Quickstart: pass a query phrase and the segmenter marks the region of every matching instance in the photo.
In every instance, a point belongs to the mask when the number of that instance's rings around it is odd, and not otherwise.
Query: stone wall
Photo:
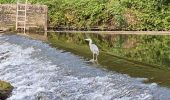
[[[48,9],[46,5],[27,5],[27,14],[26,25],[26,29],[37,28],[42,30],[46,30],[47,26],[47,13]],[[17,6],[14,4],[0,4],[0,30],[11,29],[11,28],[15,29],[16,24],[16,20]],[[24,9],[24,6],[22,5],[18,7],[21,9]],[[25,13],[21,12],[20,13],[19,15],[23,15]],[[23,19],[21,18],[21,20],[25,20]]]

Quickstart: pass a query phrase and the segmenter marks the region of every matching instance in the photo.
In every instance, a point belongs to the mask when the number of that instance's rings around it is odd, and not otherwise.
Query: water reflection
[[[165,36],[152,36],[140,35],[142,36],[136,35],[115,35],[93,34],[88,34],[76,33],[72,34],[68,33],[49,33],[48,37],[50,42],[55,47],[59,47],[63,49],[65,49],[74,53],[90,59],[91,58],[91,54],[88,49],[87,44],[84,40],[87,36],[92,38],[94,40],[95,44],[97,44],[102,51],[100,54],[99,59],[99,63],[104,66],[105,66],[106,69],[116,71],[121,73],[125,73],[131,76],[138,77],[145,77],[149,79],[147,82],[156,82],[161,85],[166,86],[170,86],[170,81],[168,77],[170,76],[170,72],[168,60],[170,59],[167,56],[170,50],[168,46],[167,46],[170,41],[169,37]],[[160,53],[162,54],[157,54]]]

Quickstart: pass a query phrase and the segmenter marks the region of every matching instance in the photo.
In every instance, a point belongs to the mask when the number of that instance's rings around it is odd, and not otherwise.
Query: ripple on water
[[[153,84],[149,85],[141,83],[141,81],[146,79],[135,79],[130,77],[126,75],[119,74],[114,72],[107,72],[91,65],[86,64],[83,59],[73,55],[71,53],[63,52],[50,47],[46,44],[40,41],[32,40],[22,37],[13,35],[15,36],[0,36],[0,56],[1,61],[0,66],[0,79],[5,80],[11,82],[14,87],[13,93],[9,100],[35,100],[39,99],[50,100],[71,99],[75,100],[79,99],[92,100],[137,100],[151,100],[155,99],[166,100],[170,99],[170,91],[167,89],[161,88],[153,83]],[[5,56],[7,57],[5,59],[1,59],[1,58]]]

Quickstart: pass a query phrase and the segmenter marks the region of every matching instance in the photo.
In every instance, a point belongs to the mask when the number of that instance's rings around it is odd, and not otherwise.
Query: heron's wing
[[[93,53],[98,54],[99,54],[99,50],[97,46],[95,44],[91,44],[90,47],[90,49]]]

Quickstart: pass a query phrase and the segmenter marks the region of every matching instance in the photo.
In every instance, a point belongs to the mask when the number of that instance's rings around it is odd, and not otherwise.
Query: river
[[[0,80],[4,80],[10,82],[14,87],[11,97],[7,99],[10,100],[69,100],[128,100],[170,100],[170,88],[161,87],[155,83],[150,83],[146,84],[141,81],[146,80],[146,78],[133,78],[125,74],[121,74],[113,71],[109,71],[102,68],[101,69],[101,65],[91,64],[86,61],[83,57],[77,56],[69,52],[50,47],[47,43],[37,40],[30,39],[22,36],[12,35],[0,35]]]

